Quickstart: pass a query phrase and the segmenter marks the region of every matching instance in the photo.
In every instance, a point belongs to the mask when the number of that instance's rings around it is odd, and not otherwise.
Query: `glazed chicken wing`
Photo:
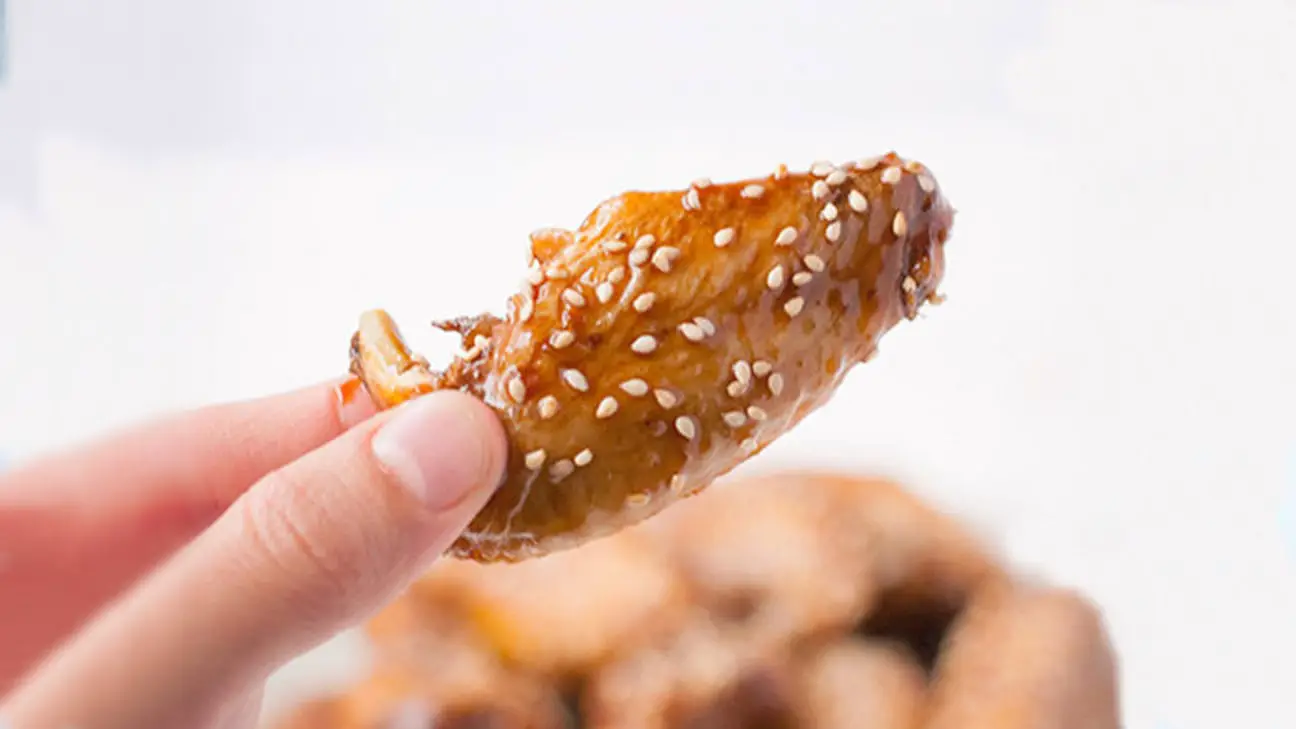
[[[507,478],[448,552],[480,561],[515,561],[583,543],[643,520],[682,497],[695,493],[760,450],[828,399],[854,365],[871,358],[883,333],[936,299],[953,212],[926,167],[892,155],[843,165],[816,163],[808,173],[792,174],[782,167],[767,177],[728,184],[699,181],[682,191],[626,193],[602,203],[576,231],[549,229],[531,235],[532,262],[523,291],[510,298],[507,314],[460,318],[437,325],[462,336],[464,352],[441,372],[407,349],[392,319],[380,310],[364,314],[351,346],[352,368],[381,408],[442,388],[469,392],[497,410],[511,442]]]

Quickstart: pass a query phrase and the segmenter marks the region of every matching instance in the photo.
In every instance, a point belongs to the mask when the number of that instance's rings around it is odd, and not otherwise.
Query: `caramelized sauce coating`
[[[936,299],[953,212],[927,168],[892,155],[841,165],[818,163],[808,173],[790,174],[783,168],[766,177],[728,184],[695,183],[686,190],[626,193],[602,203],[575,231],[547,229],[531,235],[532,264],[522,291],[511,298],[504,318],[486,314],[436,324],[463,337],[463,353],[442,372],[406,348],[394,322],[382,311],[367,312],[351,342],[352,367],[381,408],[436,390],[454,388],[473,394],[497,411],[511,440],[507,476],[491,500],[449,550],[450,555],[482,561],[515,561],[578,545],[636,523],[700,489],[759,451],[828,399],[854,365],[874,356],[880,336]]]
[[[799,726],[817,729],[917,729],[921,724],[927,692],[926,677],[911,655],[897,646],[854,639],[847,639],[824,645],[803,660],[797,670],[801,699],[798,712]]]

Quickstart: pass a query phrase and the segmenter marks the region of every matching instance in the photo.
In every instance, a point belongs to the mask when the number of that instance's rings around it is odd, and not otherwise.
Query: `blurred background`
[[[948,252],[947,303],[885,339],[879,360],[854,372],[837,398],[744,470],[799,464],[864,469],[898,476],[930,501],[975,523],[1019,568],[1086,591],[1104,607],[1119,652],[1128,728],[1296,727],[1296,542],[1296,365],[1291,172],[1296,160],[1296,4],[1288,0],[1051,0],[643,3],[255,2],[9,0],[0,96],[0,458],[9,463],[163,411],[290,388],[341,373],[358,312],[386,306],[434,363],[456,344],[420,325],[433,318],[500,309],[525,270],[528,232],[541,226],[575,227],[599,200],[626,189],[680,188],[699,175],[724,180],[895,150],[930,165],[959,213]],[[356,659],[346,636],[278,676],[271,708],[347,674]]]

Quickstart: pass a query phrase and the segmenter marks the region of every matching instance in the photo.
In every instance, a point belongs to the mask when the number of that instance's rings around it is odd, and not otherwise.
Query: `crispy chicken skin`
[[[394,322],[382,311],[366,312],[351,342],[352,369],[381,408],[436,390],[457,389],[475,395],[498,412],[510,440],[507,475],[493,497],[449,550],[450,555],[482,561],[517,561],[578,545],[645,519],[681,498],[697,492],[763,448],[828,399],[851,368],[875,355],[880,336],[937,296],[953,212],[927,168],[892,155],[840,165],[816,163],[808,173],[791,174],[783,166],[767,177],[726,184],[698,181],[683,191],[626,193],[602,203],[576,231],[548,229],[531,234],[533,262],[522,291],[511,297],[505,317],[486,314],[436,324],[462,336],[464,352],[441,372],[406,347]]]

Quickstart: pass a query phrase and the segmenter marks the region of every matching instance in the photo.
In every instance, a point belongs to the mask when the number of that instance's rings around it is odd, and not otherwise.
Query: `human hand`
[[[277,667],[371,614],[397,594],[449,545],[486,501],[502,476],[506,451],[503,431],[493,413],[479,401],[455,392],[434,393],[377,416],[364,401],[347,403],[337,382],[283,395],[183,414],[0,476],[0,694],[9,688],[0,715],[20,729],[84,729],[252,727],[259,712],[262,683]]]

